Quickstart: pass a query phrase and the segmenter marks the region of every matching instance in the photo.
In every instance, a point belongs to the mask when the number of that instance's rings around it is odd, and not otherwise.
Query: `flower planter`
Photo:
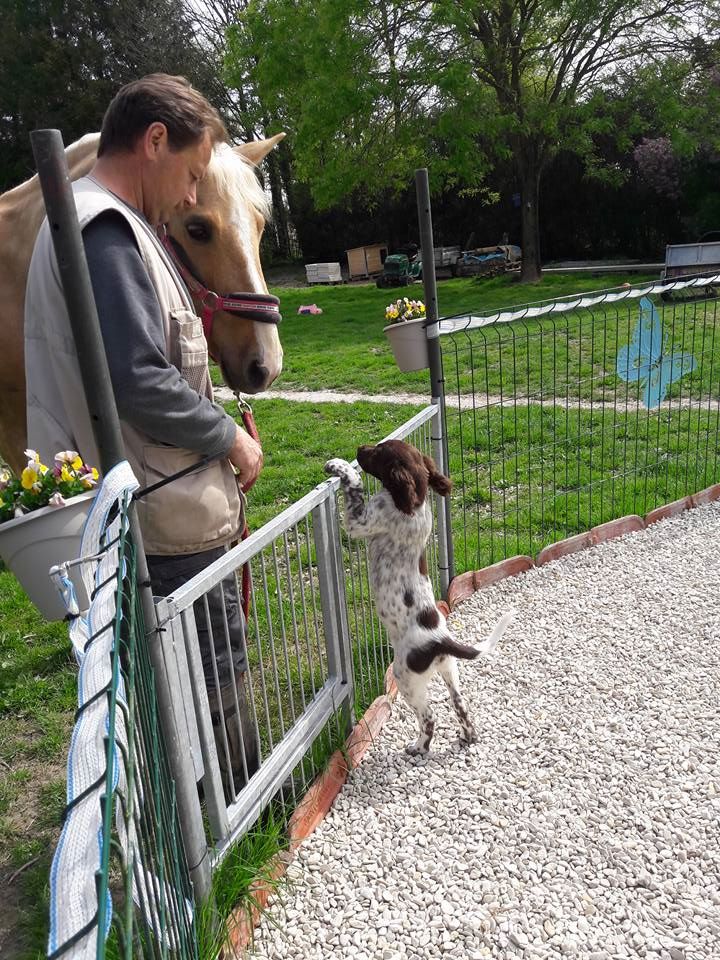
[[[51,567],[62,562],[75,559],[79,556],[81,538],[86,518],[96,492],[92,490],[70,499],[61,507],[50,506],[29,512],[21,517],[0,523],[0,555],[42,615],[49,620],[63,619],[67,612],[56,586],[47,573]],[[72,576],[81,611],[87,608],[88,601],[80,576]],[[79,568],[73,568],[70,573],[79,572]]]
[[[429,364],[426,330],[426,320],[423,318],[386,325],[384,331],[390,343],[396,361],[401,371],[406,372],[417,371],[427,368]]]

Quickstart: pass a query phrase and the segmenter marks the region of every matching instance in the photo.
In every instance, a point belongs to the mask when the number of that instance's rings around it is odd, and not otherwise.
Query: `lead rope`
[[[254,419],[252,409],[248,402],[235,392],[235,397],[244,427],[251,438],[260,444],[260,437]],[[249,614],[251,580],[249,559],[242,567],[242,584],[241,588],[242,608],[247,626]],[[244,528],[241,535],[241,541],[247,539],[249,532],[246,516],[244,510]],[[243,495],[249,491],[255,481],[241,487]]]

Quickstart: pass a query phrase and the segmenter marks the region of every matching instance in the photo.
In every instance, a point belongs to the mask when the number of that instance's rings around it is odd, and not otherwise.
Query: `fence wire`
[[[158,957],[198,958],[194,906],[175,802],[175,785],[169,773],[137,583],[136,558],[128,527],[129,491],[137,484],[124,463],[110,473],[96,499],[83,539],[83,556],[93,556],[91,604],[87,614],[70,622],[70,634],[79,664],[79,704],[68,763],[68,803],[63,830],[54,859],[51,878],[51,918],[48,954],[53,958]],[[120,473],[126,490],[116,509],[105,488]],[[88,550],[89,529],[98,527],[98,537]]]
[[[640,514],[703,489],[717,480],[720,383],[720,359],[716,350],[717,302],[701,288],[664,289],[661,297],[642,289],[593,295],[580,308],[569,302],[515,309],[489,323],[449,318],[440,323],[450,468],[454,480],[453,515],[456,572],[479,568],[516,554],[534,555],[544,546],[623,515]]]

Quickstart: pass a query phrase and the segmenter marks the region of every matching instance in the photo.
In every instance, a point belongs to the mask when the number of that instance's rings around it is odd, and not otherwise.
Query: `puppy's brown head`
[[[401,440],[389,440],[374,446],[365,445],[360,447],[357,452],[358,463],[365,472],[377,478],[390,493],[397,509],[410,515],[425,502],[429,486],[442,496],[447,496],[452,488],[450,479],[438,472],[434,461],[411,445]]]

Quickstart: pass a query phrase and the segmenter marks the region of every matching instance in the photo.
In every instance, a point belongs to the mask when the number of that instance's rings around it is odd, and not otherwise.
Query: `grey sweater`
[[[228,453],[235,439],[236,423],[222,409],[194,391],[165,356],[165,338],[160,305],[146,270],[131,229],[123,217],[111,210],[93,219],[83,230],[84,244],[113,386],[120,418],[151,436],[154,440],[214,457]]]

